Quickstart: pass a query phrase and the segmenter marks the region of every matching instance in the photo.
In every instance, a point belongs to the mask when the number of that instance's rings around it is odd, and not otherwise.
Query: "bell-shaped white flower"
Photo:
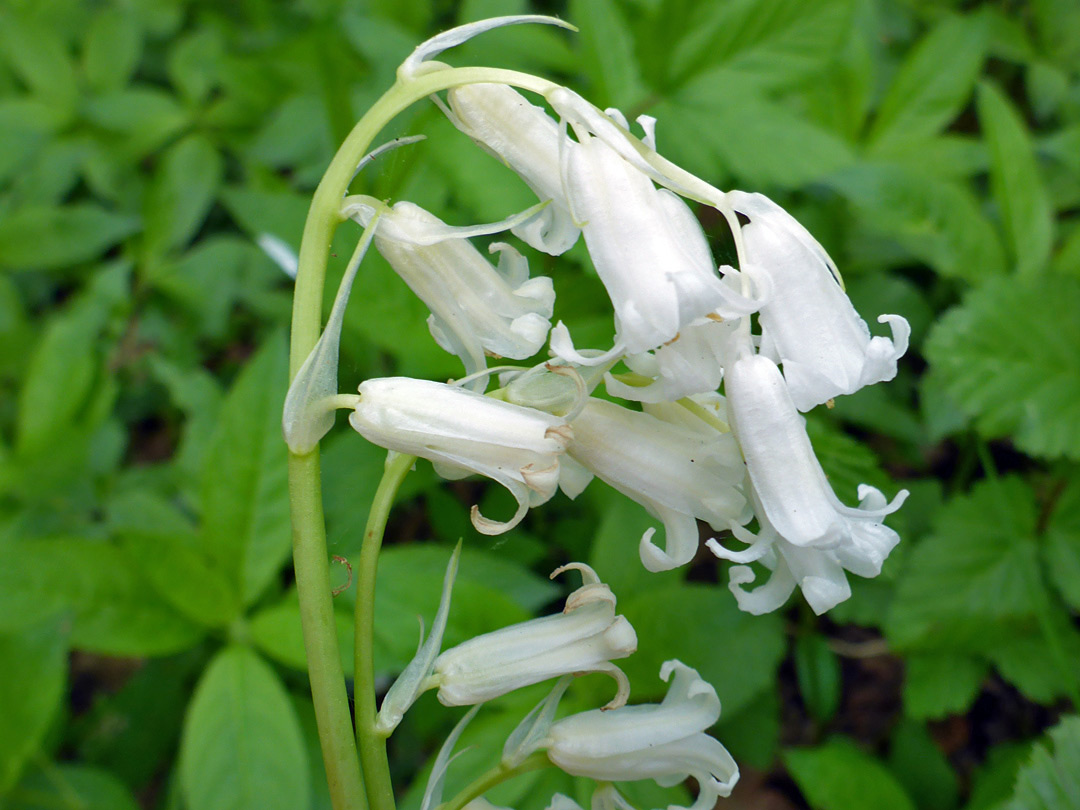
[[[500,522],[483,517],[476,506],[472,507],[471,519],[478,532],[491,535],[504,532],[519,524],[530,506],[543,504],[553,496],[558,486],[560,456],[574,435],[564,419],[539,411],[499,401],[456,386],[405,377],[370,379],[359,386],[360,395],[349,418],[350,424],[369,441],[386,448],[432,460],[441,476],[454,478],[477,472],[505,486],[518,502],[518,509],[510,521]]]
[[[547,339],[555,295],[551,280],[545,277],[530,278],[526,259],[507,243],[493,243],[489,250],[501,253],[497,270],[464,236],[503,230],[515,222],[535,217],[536,208],[501,223],[456,229],[415,204],[403,201],[381,211],[360,198],[345,209],[362,221],[380,213],[375,242],[377,249],[432,313],[428,321],[431,333],[441,347],[460,357],[470,375],[486,368],[485,353],[522,360],[535,354]]]
[[[855,392],[863,386],[892,379],[897,371],[897,360],[906,351],[911,331],[907,321],[899,315],[882,315],[877,320],[890,326],[893,338],[872,337],[866,323],[860,318],[843,289],[835,265],[820,244],[790,214],[763,195],[732,191],[727,195],[735,209],[751,220],[742,228],[744,269],[752,276],[767,276],[771,293],[758,314],[762,332],[762,352],[779,360],[796,408],[803,412],[836,396]]]
[[[721,743],[703,732],[720,718],[720,702],[713,687],[702,679],[696,671],[676,660],[664,662],[660,672],[661,678],[672,683],[661,704],[635,705],[609,711],[596,710],[570,716],[553,724],[544,743],[549,759],[566,773],[607,781],[633,781],[650,778],[665,786],[673,785],[692,775],[698,783],[699,794],[691,810],[710,810],[718,797],[729,796],[740,775],[736,763]]]
[[[498,84],[472,84],[449,90],[447,115],[456,127],[518,174],[540,199],[553,201],[538,217],[514,228],[513,233],[531,246],[551,255],[560,255],[574,245],[580,233],[566,203],[560,170],[561,141],[567,137],[555,120],[511,87]]]
[[[576,351],[565,327],[560,324],[552,333],[551,348],[559,357],[585,365],[598,365],[620,355],[649,351],[673,340],[686,327],[710,314],[733,319],[757,310],[758,302],[735,291],[718,274],[701,225],[683,200],[666,189],[657,189],[651,180],[601,139],[579,131],[580,143],[565,143],[564,181],[570,210],[581,225],[594,266],[611,299],[615,311],[616,341],[614,349],[598,357],[586,357]]]
[[[855,562],[856,567],[846,566],[857,574],[867,570],[871,576],[879,572],[881,563],[898,540],[896,533],[882,524],[883,518],[900,507],[908,493],[902,490],[890,505],[873,487],[860,487],[861,506],[854,508],[844,506],[834,494],[814,453],[802,416],[798,413],[778,368],[770,359],[759,355],[745,354],[727,369],[725,380],[728,421],[742,451],[753,487],[755,512],[787,542],[797,547],[831,548],[841,560]]]
[[[579,562],[558,568],[551,576],[573,569],[581,571],[584,585],[569,595],[563,613],[530,620],[478,636],[444,652],[435,661],[432,682],[438,685],[438,698],[445,706],[469,705],[489,700],[519,688],[570,673],[606,672],[616,680],[619,689],[609,708],[623,706],[629,694],[629,684],[624,673],[610,661],[625,657],[636,651],[637,639],[632,626],[624,617],[615,613],[616,598],[590,567]]]
[[[719,531],[735,523],[745,523],[751,516],[741,488],[745,473],[734,439],[703,422],[698,430],[635,411],[592,397],[572,423],[574,434],[567,453],[586,473],[565,462],[561,487],[573,498],[586,486],[591,473],[640,504],[663,522],[666,536],[663,550],[651,541],[655,530],[647,530],[638,544],[643,565],[650,571],[668,570],[690,562],[698,550],[699,538],[696,518],[700,518]]]

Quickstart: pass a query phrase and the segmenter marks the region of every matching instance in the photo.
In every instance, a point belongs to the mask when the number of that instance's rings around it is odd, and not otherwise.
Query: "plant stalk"
[[[469,802],[485,793],[499,784],[524,773],[553,766],[545,752],[539,751],[530,755],[517,766],[508,768],[500,764],[483,774],[471,783],[452,799],[438,806],[437,810],[460,810]]]

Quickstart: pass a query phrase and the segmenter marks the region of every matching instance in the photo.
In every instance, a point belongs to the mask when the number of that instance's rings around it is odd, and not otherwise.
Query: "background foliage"
[[[633,549],[649,517],[598,482],[575,504],[560,497],[497,542],[472,532],[465,507],[479,497],[494,514],[509,506],[481,485],[440,483],[425,465],[408,480],[379,572],[379,670],[388,677],[412,655],[417,615],[432,616],[450,542],[466,539],[447,643],[553,608],[571,583],[549,583],[544,574],[567,559],[587,559],[612,586],[642,643],[627,665],[637,699],[660,697],[659,662],[677,655],[715,684],[725,706],[717,733],[744,767],[743,785],[726,806],[844,810],[1065,810],[1080,802],[1080,720],[1080,643],[1080,6],[1073,0],[977,3],[940,0],[586,0],[555,1],[273,0],[5,0],[0,6],[0,805],[9,808],[327,808],[289,564],[289,531],[280,425],[291,282],[254,241],[268,233],[297,248],[308,199],[338,141],[392,80],[394,67],[420,39],[455,22],[530,9],[563,15],[582,33],[520,28],[492,32],[449,58],[549,73],[603,105],[658,116],[660,150],[718,186],[764,191],[791,209],[833,254],[862,313],[905,313],[916,339],[895,383],[866,389],[811,417],[812,437],[837,493],[850,500],[859,481],[913,491],[895,522],[904,540],[877,581],[855,583],[855,597],[820,620],[796,600],[781,614],[756,618],[739,613],[711,556],[676,574],[646,575]],[[529,191],[423,104],[386,135],[426,131],[429,140],[394,153],[354,185],[379,197],[412,199],[456,223],[496,220],[531,203]],[[343,389],[387,372],[446,379],[460,372],[423,328],[424,309],[375,255],[363,267],[343,340]],[[343,429],[323,445],[327,511],[333,554],[354,555],[382,454]],[[559,311],[585,346],[611,338],[605,297],[580,247],[564,262],[532,255],[533,271],[555,276]],[[392,755],[404,790],[457,718],[427,695],[394,738]],[[536,690],[482,712],[450,781],[485,766]],[[588,797],[566,777],[543,771],[492,796],[521,810],[540,810],[554,789]],[[571,704],[607,699],[608,682],[594,676],[576,685]],[[708,218],[720,260],[734,259],[719,222]],[[338,596],[347,663],[351,599]],[[347,227],[330,274],[340,274],[353,232]],[[665,799],[639,784],[641,806]],[[413,807],[421,781],[402,800]]]

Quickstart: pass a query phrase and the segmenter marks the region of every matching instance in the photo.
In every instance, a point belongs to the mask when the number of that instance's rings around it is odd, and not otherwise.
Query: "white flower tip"
[[[535,23],[553,25],[573,31],[579,31],[574,25],[558,18],[544,15],[511,15],[486,19],[462,25],[441,33],[423,42],[400,65],[397,72],[400,81],[405,81],[429,69],[438,69],[439,66],[423,64],[428,60],[448,49],[463,43],[482,33],[501,27],[520,24]]]
[[[567,564],[560,566],[550,573],[549,579],[553,579],[557,576],[569,570],[575,570],[580,571],[582,575],[583,585],[596,584],[601,584],[601,580],[592,567],[584,563],[576,562],[572,562]]]
[[[630,686],[628,678],[619,667],[608,662],[602,668],[598,666],[597,671],[602,671],[607,673],[616,681],[617,689],[615,696],[606,704],[599,711],[609,711],[625,706],[630,694]],[[630,652],[636,651],[636,636],[635,634],[633,648]]]
[[[492,536],[502,534],[516,527],[523,519],[528,509],[529,503],[527,498],[521,496],[517,493],[513,493],[518,500],[518,508],[514,515],[507,521],[497,521],[489,519],[481,514],[477,505],[473,505],[470,511],[470,519],[475,529],[482,534]]]
[[[297,276],[299,259],[297,254],[289,244],[280,238],[270,233],[261,233],[256,238],[256,244],[286,275],[293,279]]]

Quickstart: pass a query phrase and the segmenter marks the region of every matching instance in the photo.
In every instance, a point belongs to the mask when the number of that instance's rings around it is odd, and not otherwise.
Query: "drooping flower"
[[[609,706],[613,708],[624,705],[629,694],[629,684],[624,674],[610,660],[626,657],[636,650],[637,640],[633,628],[623,616],[615,614],[616,598],[590,567],[581,563],[572,563],[556,570],[552,576],[571,569],[582,571],[583,586],[569,595],[563,613],[530,620],[475,637],[442,653],[435,661],[433,681],[438,683],[438,699],[445,705],[470,705],[494,698],[519,688],[569,673],[606,672],[616,680],[619,690]]]
[[[677,196],[666,189],[657,189],[648,177],[599,138],[579,130],[579,143],[564,143],[566,165],[564,179],[568,203],[576,221],[581,224],[593,263],[615,309],[616,340],[614,349],[597,357],[586,357],[576,351],[565,326],[559,325],[552,331],[551,348],[559,357],[585,365],[598,365],[618,356],[649,351],[673,340],[681,330],[711,315],[736,318],[756,310],[759,302],[738,293],[719,276],[702,229],[690,208]]]
[[[473,375],[486,367],[485,353],[522,360],[535,354],[547,339],[555,295],[551,280],[546,277],[529,278],[527,260],[507,243],[493,243],[489,250],[501,253],[497,270],[464,236],[499,231],[536,214],[535,210],[491,225],[458,228],[450,226],[417,205],[402,201],[381,210],[360,198],[345,209],[363,222],[378,212],[380,216],[375,242],[377,249],[432,313],[427,323],[438,345],[463,359],[467,373]]]
[[[556,122],[541,108],[533,104],[510,86],[495,84],[472,84],[451,89],[448,94],[449,105],[448,116],[455,126],[516,172],[541,200],[551,200],[551,204],[536,218],[514,228],[513,233],[531,246],[551,255],[561,255],[577,241],[580,230],[573,220],[566,202],[560,170],[561,141],[566,137]]]
[[[745,523],[750,517],[747,502],[741,490],[745,473],[734,439],[703,422],[697,430],[649,414],[630,410],[604,400],[591,398],[571,423],[575,432],[566,454],[584,470],[574,470],[574,464],[564,462],[562,488],[573,498],[584,488],[592,474],[639,503],[663,522],[666,536],[663,550],[651,541],[655,530],[650,528],[639,541],[639,552],[644,566],[651,571],[667,570],[688,563],[697,552],[699,538],[696,518],[700,518],[718,530],[727,528],[733,523]]]
[[[898,359],[906,351],[911,329],[903,316],[882,314],[877,321],[891,325],[892,338],[872,337],[866,323],[860,318],[843,289],[835,265],[820,244],[790,214],[763,195],[733,191],[727,194],[734,208],[751,220],[742,229],[744,270],[754,277],[768,277],[771,294],[758,313],[762,332],[762,352],[781,362],[794,405],[803,412],[836,396],[851,393],[866,385],[894,378]]]
[[[828,557],[811,557],[801,551],[827,551],[842,567],[864,576],[873,576],[880,572],[881,564],[900,538],[882,523],[883,518],[900,507],[908,493],[904,490],[889,504],[878,490],[865,484],[859,488],[860,507],[845,507],[834,494],[816,457],[801,416],[796,409],[780,371],[770,359],[759,355],[744,354],[727,370],[725,382],[729,424],[741,448],[752,485],[754,509],[763,529],[756,538],[748,533],[735,535],[756,548],[732,556],[731,552],[720,555],[741,562],[761,557],[772,545],[786,562],[794,577],[806,580],[816,565],[828,565]],[[822,577],[838,588],[844,574],[831,565],[832,574]],[[813,598],[820,605],[825,605],[836,593]],[[783,575],[773,587],[780,591]],[[793,548],[776,543],[777,537]]]
[[[568,774],[607,781],[633,781],[650,778],[665,786],[673,785],[692,775],[698,783],[699,792],[691,810],[709,810],[718,798],[729,796],[739,777],[738,767],[724,746],[703,732],[719,719],[720,702],[713,687],[702,679],[696,671],[676,660],[663,663],[659,676],[672,684],[661,704],[633,705],[609,711],[594,710],[570,716],[552,724],[543,744],[551,761]]]
[[[359,386],[360,396],[349,418],[351,426],[370,441],[382,447],[432,460],[442,477],[459,478],[472,472],[489,477],[508,489],[519,505],[512,519],[502,523],[482,516],[475,505],[471,510],[472,523],[483,534],[500,534],[519,524],[529,507],[545,503],[554,495],[558,484],[561,455],[574,435],[566,421],[546,413],[500,401],[452,385],[402,377],[369,379]]]

